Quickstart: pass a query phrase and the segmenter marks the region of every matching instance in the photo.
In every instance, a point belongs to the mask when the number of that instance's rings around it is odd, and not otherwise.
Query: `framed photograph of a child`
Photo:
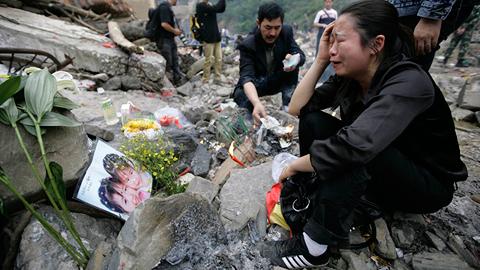
[[[115,215],[122,219],[126,220],[131,212],[141,203],[150,197],[152,186],[152,176],[147,172],[142,169],[141,165],[134,161],[129,159],[123,154],[110,146],[103,141],[99,140],[96,145],[94,154],[91,162],[82,180],[78,185],[75,198],[90,205]]]

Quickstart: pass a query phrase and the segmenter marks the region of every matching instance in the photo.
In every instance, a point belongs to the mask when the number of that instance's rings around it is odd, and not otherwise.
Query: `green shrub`
[[[142,170],[150,172],[153,178],[152,195],[162,189],[167,195],[170,195],[183,192],[185,191],[186,185],[182,185],[176,182],[178,176],[173,169],[173,165],[178,161],[178,157],[176,157],[173,150],[168,141],[160,137],[153,141],[148,140],[145,135],[138,135],[123,142],[120,149],[127,157],[138,162],[142,165]]]

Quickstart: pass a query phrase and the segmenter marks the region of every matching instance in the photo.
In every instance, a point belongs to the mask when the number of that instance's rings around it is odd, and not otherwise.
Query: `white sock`
[[[326,252],[328,246],[326,245],[320,244],[311,239],[305,232],[303,232],[303,236],[308,250],[311,256],[319,256]]]

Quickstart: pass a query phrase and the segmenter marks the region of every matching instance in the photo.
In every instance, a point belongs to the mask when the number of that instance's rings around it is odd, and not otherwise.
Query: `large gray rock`
[[[206,201],[212,202],[215,197],[220,189],[219,185],[208,180],[197,176],[193,176],[195,177],[190,182],[186,191],[187,192],[191,193],[198,194],[208,200]]]
[[[240,230],[244,228],[249,220],[256,220],[258,214],[261,210],[261,208],[265,208],[265,201],[266,193],[271,187],[273,183],[271,175],[271,162],[268,162],[255,167],[244,169],[236,169],[231,172],[231,176],[224,185],[220,193],[220,199],[221,203],[220,210],[221,219],[227,230]]]
[[[358,254],[355,253],[350,250],[341,250],[341,256],[348,264],[348,269],[351,270],[372,270],[376,269],[372,262],[365,253],[361,252],[362,253]]]
[[[397,258],[396,254],[395,245],[389,231],[387,224],[383,218],[380,218],[375,220],[375,224],[377,233],[376,236],[378,242],[376,246],[375,247],[375,251],[381,256],[387,259],[393,260]]]
[[[41,270],[60,269],[66,270],[71,269],[79,269],[75,262],[61,246],[46,232],[41,224],[36,219],[32,218],[30,224],[25,228],[20,245],[15,267],[17,269],[32,270],[43,269]],[[111,219],[95,219],[83,214],[73,213],[72,216],[74,224],[85,246],[89,252],[93,252],[100,243],[104,243],[107,245],[111,245],[115,242],[115,238],[121,227],[121,222]],[[67,240],[71,243],[75,242],[59,218],[55,214],[51,207],[46,206],[39,209],[40,212],[63,236],[68,235]]]
[[[226,236],[218,216],[210,204],[201,196],[187,193],[183,193],[166,198],[155,197],[150,199],[135,209],[120,232],[117,241],[117,245],[109,265],[108,269],[151,269],[164,260],[167,266],[171,263],[179,263],[188,256],[196,256],[198,261],[208,248],[212,246],[226,240]],[[199,269],[209,269],[207,268],[195,268]]]
[[[165,74],[165,59],[157,53],[146,51],[144,55],[131,54],[130,56],[118,48],[109,48],[103,44],[113,43],[113,41],[87,28],[67,22],[32,13],[19,9],[0,7],[0,47],[30,48],[49,52],[62,62],[65,58],[64,53],[74,58],[73,66],[78,69],[96,73],[104,72],[110,75],[124,75],[128,70],[128,75],[150,80],[154,82],[160,82]]]
[[[63,168],[63,179],[67,186],[71,186],[76,183],[89,159],[88,154],[88,140],[83,126],[72,128],[59,127],[47,129],[47,133],[43,136],[46,154],[49,160],[59,163]],[[25,196],[30,197],[40,195],[42,190],[40,185],[34,176],[16,137],[14,129],[10,127],[0,124],[0,161],[0,165],[5,171],[19,192]],[[45,171],[41,157],[39,147],[36,138],[20,128],[26,147],[30,151],[32,158],[40,173],[43,180]],[[0,197],[8,204],[15,202],[17,199],[13,194],[2,185],[0,185]]]
[[[454,254],[434,253],[429,253],[425,252],[423,253],[419,253],[413,256],[412,265],[414,270],[450,270],[454,269],[459,270],[473,270],[473,268],[469,267],[467,263],[461,260],[458,256]]]
[[[461,108],[473,111],[479,111],[480,109],[480,80],[477,79],[468,83],[467,83],[460,93],[459,96],[459,102],[458,102]]]

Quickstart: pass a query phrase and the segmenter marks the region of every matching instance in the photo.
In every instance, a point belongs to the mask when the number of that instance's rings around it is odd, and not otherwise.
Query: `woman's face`
[[[112,202],[119,206],[121,208],[126,212],[129,213],[133,211],[136,207],[137,205],[141,203],[144,199],[140,193],[141,191],[136,190],[129,187],[125,185],[120,183],[121,184],[117,184],[114,188],[116,192],[116,193],[111,194],[111,198]]]
[[[330,62],[332,63],[337,75],[354,79],[362,78],[369,66],[371,62],[375,60],[374,56],[369,48],[362,45],[360,35],[356,30],[356,24],[354,19],[350,15],[346,14],[340,16],[336,22],[332,34],[333,42],[331,42],[329,51],[330,55]]]
[[[120,181],[125,185],[131,188],[136,189],[140,188],[142,185],[142,179],[139,173],[133,168],[129,166],[127,166],[123,169],[117,171],[118,176]]]

